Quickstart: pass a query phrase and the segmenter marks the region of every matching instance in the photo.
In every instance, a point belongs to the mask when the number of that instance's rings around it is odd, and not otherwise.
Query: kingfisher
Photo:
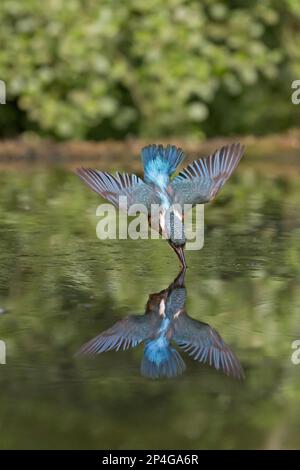
[[[182,374],[187,367],[181,355],[174,346],[174,343],[190,355],[195,360],[207,364],[233,378],[244,379],[244,374],[241,364],[231,349],[223,340],[217,331],[208,324],[194,319],[187,314],[185,306],[187,292],[184,283],[185,274],[186,270],[181,270],[176,279],[165,289],[158,293],[150,294],[146,306],[144,315],[128,315],[108,329],[82,346],[76,355],[97,354],[112,350],[126,350],[144,343],[144,350],[141,365],[141,375],[153,379],[164,377],[171,378]]]
[[[127,210],[134,204],[138,204],[144,208],[147,215],[149,226],[160,233],[168,242],[178,257],[182,267],[186,269],[186,261],[184,251],[186,240],[184,229],[184,223],[185,207],[191,208],[197,204],[204,204],[213,200],[224,184],[229,178],[238,164],[244,152],[244,147],[237,143],[222,147],[206,157],[193,161],[175,177],[171,179],[179,165],[183,162],[185,155],[181,148],[171,145],[166,146],[153,144],[142,148],[141,155],[144,172],[144,180],[134,174],[116,172],[115,176],[107,172],[89,168],[80,168],[75,171],[79,176],[90,188],[120,209]],[[154,205],[160,207],[155,213],[157,217],[152,216],[151,209]],[[126,205],[120,202],[126,198]]]

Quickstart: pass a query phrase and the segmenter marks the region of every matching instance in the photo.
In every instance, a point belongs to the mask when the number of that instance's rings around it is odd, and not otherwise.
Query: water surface
[[[183,375],[175,379],[148,380],[140,375],[142,346],[123,352],[109,352],[93,357],[75,358],[74,353],[88,340],[128,314],[143,314],[149,294],[166,288],[178,273],[178,260],[162,240],[142,240],[100,241],[95,236],[97,196],[86,188],[67,168],[4,169],[0,175],[0,263],[0,338],[7,343],[7,365],[0,365],[0,448],[145,449],[268,448],[300,448],[300,367],[291,363],[292,341],[300,338],[300,175],[298,166],[291,172],[273,172],[271,163],[259,168],[256,163],[240,164],[236,175],[228,182],[216,201],[205,209],[205,245],[201,251],[187,253],[188,270],[185,281],[187,292],[186,307],[191,316],[214,327],[240,360],[246,376],[244,381],[238,381],[197,362],[182,353],[187,369]],[[289,164],[283,160],[282,168]]]

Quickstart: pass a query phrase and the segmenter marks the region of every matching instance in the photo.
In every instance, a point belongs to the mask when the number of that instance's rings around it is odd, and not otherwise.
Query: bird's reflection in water
[[[181,271],[169,287],[158,293],[150,294],[144,315],[130,315],[119,321],[110,328],[83,345],[77,354],[97,354],[112,350],[125,350],[144,342],[144,352],[141,367],[141,374],[152,379],[163,377],[175,377],[183,373],[186,366],[180,354],[174,347],[176,345],[191,356],[195,360],[209,365],[231,377],[239,379],[245,378],[241,364],[231,349],[223,340],[217,331],[206,323],[191,318],[185,310],[186,290],[184,283],[185,271]]]

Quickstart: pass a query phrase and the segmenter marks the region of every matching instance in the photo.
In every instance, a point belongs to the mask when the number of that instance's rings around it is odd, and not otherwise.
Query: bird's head
[[[181,214],[173,210],[171,210],[166,218],[166,229],[168,234],[168,238],[169,238],[173,245],[178,246],[180,247],[185,245],[186,241],[183,221],[182,216]]]
[[[168,242],[175,252],[179,258],[182,266],[184,269],[186,266],[185,257],[184,253],[184,249],[186,241],[184,230],[184,225],[182,219],[179,214],[172,210],[168,214],[166,226],[166,230]]]

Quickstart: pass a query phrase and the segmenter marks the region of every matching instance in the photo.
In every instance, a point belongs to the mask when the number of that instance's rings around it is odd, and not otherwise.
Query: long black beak
[[[182,268],[185,269],[187,268],[187,266],[184,251],[184,247],[180,246],[171,245],[178,257],[181,263]]]
[[[180,288],[184,287],[185,276],[186,272],[186,268],[181,266],[180,272],[179,273],[176,278],[173,282],[169,288],[176,287],[180,287]]]

